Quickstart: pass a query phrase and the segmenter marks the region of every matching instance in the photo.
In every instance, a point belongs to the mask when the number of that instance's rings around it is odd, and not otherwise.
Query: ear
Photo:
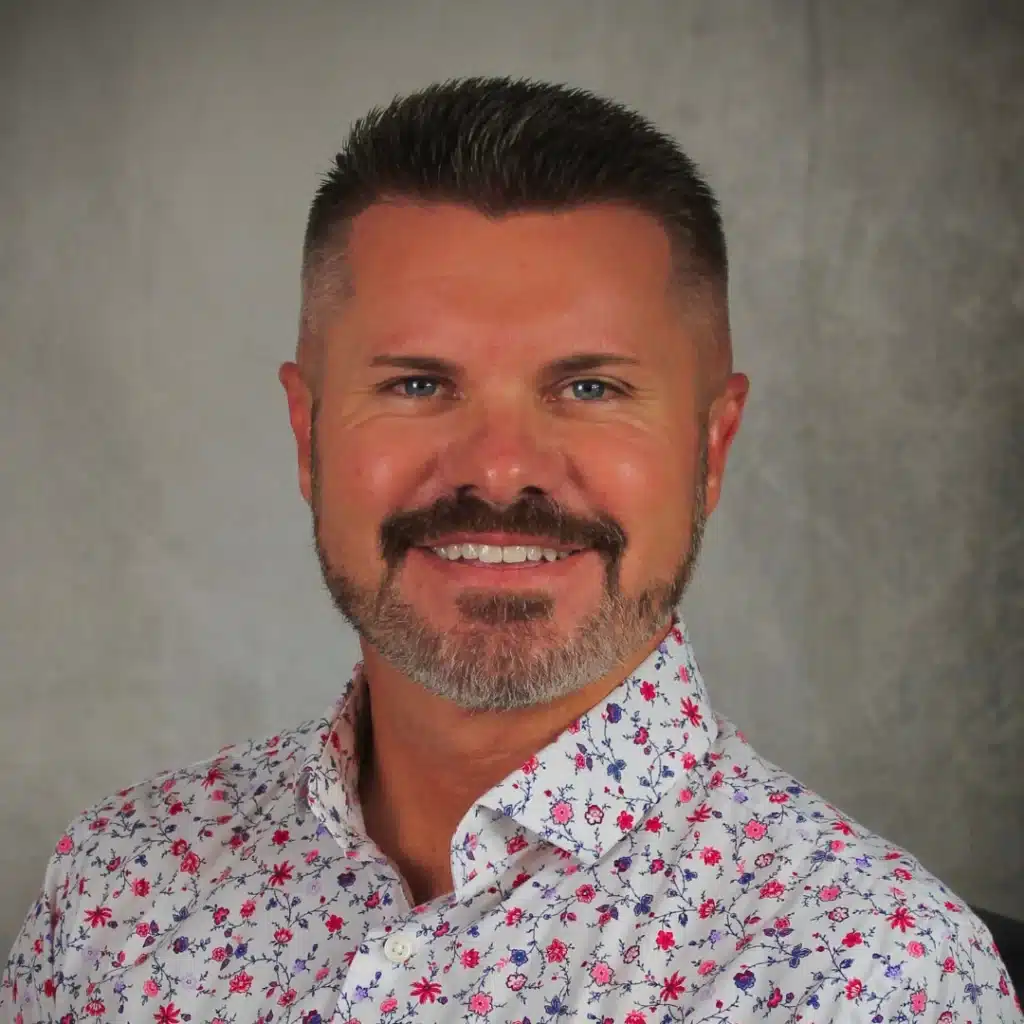
[[[739,429],[749,390],[749,380],[744,374],[732,373],[727,379],[721,394],[712,402],[708,416],[706,502],[706,512],[709,516],[716,508],[721,495],[726,464],[732,443]]]
[[[297,363],[293,362],[285,362],[280,367],[278,376],[286,394],[291,428],[295,439],[298,469],[298,477],[300,492],[309,505],[312,501],[312,435],[313,397]]]

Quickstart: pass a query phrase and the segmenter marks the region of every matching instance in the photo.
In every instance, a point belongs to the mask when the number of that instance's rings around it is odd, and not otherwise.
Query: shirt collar
[[[676,618],[667,637],[650,656],[607,697],[571,725],[551,743],[482,797],[478,803],[515,821],[585,863],[595,863],[623,838],[650,818],[656,806],[709,751],[718,733],[708,696],[682,621]]]
[[[594,863],[645,820],[685,774],[707,755],[718,732],[706,689],[682,621],[676,617],[667,636],[651,655],[606,698],[566,728],[555,740],[481,797],[477,804],[515,822],[585,863]],[[315,738],[301,767],[296,793],[300,818],[312,808],[324,827],[346,846],[366,836],[358,793],[359,750],[367,688],[361,665],[357,666],[326,727]]]

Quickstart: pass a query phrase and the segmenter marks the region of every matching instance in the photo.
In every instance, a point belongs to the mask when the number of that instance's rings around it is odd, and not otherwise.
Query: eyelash
[[[411,381],[429,382],[441,385],[448,383],[443,378],[420,374],[421,375],[408,375],[390,380],[382,384],[379,389],[383,394],[406,398],[414,398],[415,396],[401,394],[397,389]],[[579,377],[568,381],[561,385],[560,392],[578,383],[598,383],[602,385],[616,398],[625,397],[628,393],[628,388],[599,377]],[[579,404],[587,404],[585,400],[580,400]],[[435,395],[424,396],[430,398],[439,397]]]

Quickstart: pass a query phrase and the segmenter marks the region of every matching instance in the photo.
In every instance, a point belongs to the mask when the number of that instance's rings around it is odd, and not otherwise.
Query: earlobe
[[[280,368],[278,376],[286,394],[290,425],[295,439],[299,487],[304,500],[309,504],[312,500],[312,396],[298,365],[293,362],[285,362]]]

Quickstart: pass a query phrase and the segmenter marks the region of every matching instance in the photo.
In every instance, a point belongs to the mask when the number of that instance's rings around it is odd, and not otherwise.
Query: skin
[[[319,399],[317,434],[321,544],[331,561],[362,587],[379,588],[386,571],[378,546],[381,522],[394,512],[422,508],[462,487],[501,507],[530,490],[545,493],[578,516],[611,515],[629,538],[620,566],[621,592],[633,597],[671,573],[690,545],[702,419],[707,418],[706,514],[716,509],[730,447],[739,427],[750,383],[732,370],[727,346],[708,347],[708,308],[687,316],[673,287],[669,239],[657,220],[621,206],[594,205],[563,213],[523,213],[493,219],[458,205],[391,202],[373,205],[354,220],[348,238],[349,294],[324,322],[317,360],[306,346],[279,370],[297,448],[299,487],[307,504],[313,500],[311,437],[314,393]],[[559,700],[510,711],[469,711],[415,683],[361,639],[372,721],[372,752],[359,783],[367,832],[399,870],[416,904],[452,890],[448,844],[461,819],[477,799],[609,694],[665,637],[662,627],[610,672]],[[402,597],[436,630],[459,626],[458,594],[482,579],[452,572],[429,552],[411,549],[395,582]],[[554,599],[549,627],[564,638],[596,611],[605,588],[604,566],[596,552],[583,552],[558,574],[537,575],[529,585]],[[523,589],[523,569],[491,570],[486,587]],[[392,362],[424,357],[451,364],[442,375]],[[566,372],[560,360],[595,354],[603,360],[582,372]],[[433,383],[404,384],[410,375]],[[576,383],[603,380],[608,388]]]

